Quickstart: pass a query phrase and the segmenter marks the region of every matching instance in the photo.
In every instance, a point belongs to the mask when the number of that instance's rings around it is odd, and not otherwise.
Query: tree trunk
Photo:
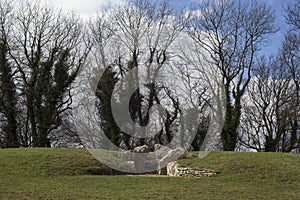
[[[227,104],[226,109],[225,120],[221,135],[221,138],[223,146],[223,150],[226,151],[235,151],[236,146],[238,138],[238,130],[240,122],[241,112],[241,96],[239,95],[236,96],[234,105],[233,107],[230,98],[229,86],[226,91],[227,97]]]

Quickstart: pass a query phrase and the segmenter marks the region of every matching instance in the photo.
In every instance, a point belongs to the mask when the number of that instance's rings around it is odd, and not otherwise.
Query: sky
[[[110,7],[114,3],[119,3],[123,0],[39,0],[42,1],[50,2],[54,5],[66,11],[73,10],[77,11],[82,17],[87,18],[93,15],[98,11]],[[288,29],[284,22],[284,17],[283,8],[290,4],[296,3],[296,0],[259,0],[257,1],[265,2],[272,7],[275,12],[277,18],[276,24],[280,30],[275,34],[271,38],[270,43],[263,47],[263,54],[269,55],[271,54],[275,54],[277,50],[280,46],[284,38],[284,36]],[[171,0],[174,5],[182,7],[183,6],[188,6],[193,4],[193,3],[202,0]],[[248,0],[243,0],[246,1]]]
[[[272,41],[270,42],[269,46],[266,46],[263,50],[265,54],[269,55],[273,53],[275,54],[278,49],[279,47],[280,49],[281,44],[284,39],[284,37],[289,28],[288,27],[285,22],[285,19],[284,14],[285,16],[284,10],[288,5],[292,5],[296,3],[296,0],[260,0],[258,1],[265,2],[272,7],[272,8],[275,12],[276,16],[276,24],[280,30],[274,35],[271,38]]]

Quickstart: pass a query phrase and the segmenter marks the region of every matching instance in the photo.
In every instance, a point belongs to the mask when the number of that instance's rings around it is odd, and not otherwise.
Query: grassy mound
[[[300,155],[294,154],[217,152],[213,152],[201,160],[197,157],[179,160],[180,164],[183,166],[202,169],[203,168],[213,169],[217,171],[217,175],[209,178],[182,178],[166,177],[144,176],[105,176],[108,175],[115,175],[121,173],[107,167],[96,160],[85,149],[0,149],[0,199],[300,199]],[[103,176],[94,176],[94,174],[106,174]]]
[[[9,174],[18,176],[19,175],[29,177],[43,177],[68,176],[96,174],[100,175],[104,175],[121,174],[121,172],[111,169],[102,164],[97,160],[92,157],[86,150],[82,149],[49,149],[35,148],[27,149],[6,149],[0,150],[0,160],[3,161],[0,165],[1,169],[5,169],[4,171],[0,172],[1,173]]]

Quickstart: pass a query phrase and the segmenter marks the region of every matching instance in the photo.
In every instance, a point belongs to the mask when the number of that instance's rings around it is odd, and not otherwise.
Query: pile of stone
[[[199,177],[197,178],[204,177],[210,177],[216,174],[213,170],[201,170],[186,168],[178,168],[177,171],[177,176],[186,177]]]
[[[208,169],[196,169],[184,167],[180,167],[178,163],[175,160],[174,162],[170,162],[167,166],[167,175],[171,176],[186,177],[198,177],[196,178],[205,177],[210,177],[216,174],[214,170]]]
[[[208,169],[196,169],[184,167],[180,167],[176,160],[182,156],[185,152],[183,148],[172,149],[166,146],[161,145],[156,143],[155,147],[155,151],[157,172],[160,175],[165,175],[183,177],[210,177],[216,174],[214,170]],[[149,147],[146,145],[136,147],[132,150],[124,152],[122,159],[125,160],[130,167],[130,172],[140,173],[146,171],[147,157],[148,152],[149,154]]]

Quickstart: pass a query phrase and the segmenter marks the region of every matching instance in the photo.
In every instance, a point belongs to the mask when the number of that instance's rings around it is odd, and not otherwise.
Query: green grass
[[[242,199],[300,199],[300,154],[262,153],[213,152],[201,160],[197,157],[187,159],[183,159],[179,161],[181,165],[196,168],[207,168],[216,170],[218,174],[213,177],[207,178],[188,178],[170,177],[138,176],[128,176],[90,175],[93,174],[115,174],[119,173],[101,164],[90,155],[87,150],[81,149],[0,149],[0,199],[122,199]]]

